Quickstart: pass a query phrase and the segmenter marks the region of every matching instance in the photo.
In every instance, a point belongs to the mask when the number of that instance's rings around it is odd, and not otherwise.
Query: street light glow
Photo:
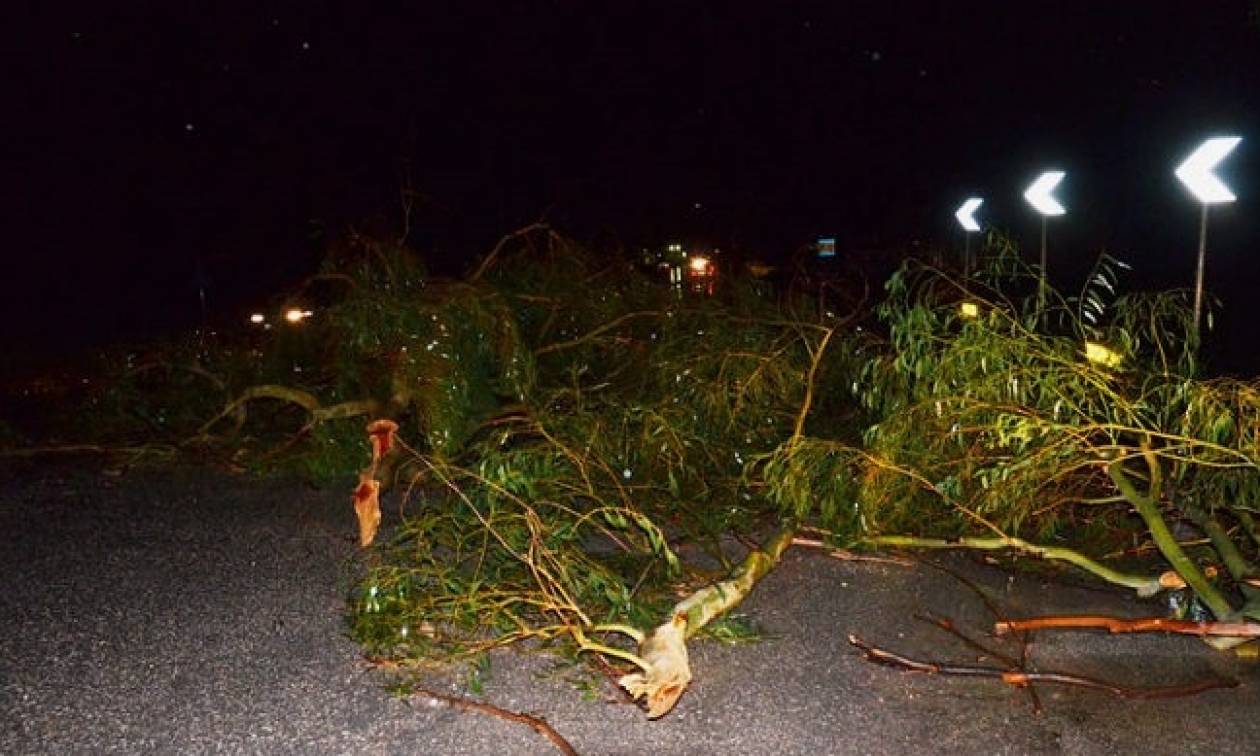
[[[1066,209],[1052,194],[1054,190],[1066,175],[1064,171],[1045,171],[1027,188],[1023,197],[1040,213],[1044,216],[1056,216],[1066,214]]]
[[[265,321],[265,316],[261,313],[254,313],[249,316],[249,321],[254,324],[263,324]]]
[[[1232,136],[1207,139],[1186,158],[1175,171],[1176,175],[1203,205],[1232,202],[1237,199],[1228,186],[1223,183],[1212,171],[1240,143],[1241,137]]]
[[[286,311],[284,316],[286,321],[292,324],[297,324],[313,315],[313,312],[309,310],[303,310],[296,308],[291,308]]]

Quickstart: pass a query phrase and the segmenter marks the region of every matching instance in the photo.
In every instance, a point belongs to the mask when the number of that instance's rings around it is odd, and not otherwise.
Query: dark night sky
[[[1061,196],[1070,214],[1051,225],[1052,271],[1074,273],[1104,247],[1133,262],[1141,283],[1189,284],[1197,231],[1197,208],[1170,172],[1203,136],[1233,132],[1245,138],[1222,172],[1241,200],[1212,214],[1209,282],[1226,300],[1225,329],[1244,334],[1260,319],[1245,313],[1260,278],[1260,34],[1252,0],[1197,2],[1016,2],[621,3],[533,1],[517,3],[411,3],[407,11],[302,3],[161,3],[153,10],[105,11],[106,3],[50,8],[15,28],[22,39],[8,52],[7,206],[14,211],[2,260],[5,290],[1,342],[23,351],[41,343],[60,349],[196,323],[198,267],[205,271],[212,313],[225,321],[314,267],[319,253],[307,239],[314,220],[335,231],[348,222],[397,221],[399,177],[408,174],[422,197],[414,238],[432,258],[454,268],[488,248],[499,235],[543,215],[580,238],[610,233],[630,244],[681,236],[779,255],[822,233],[834,233],[843,245],[903,243],[912,238],[960,244],[951,213],[968,192],[988,197],[983,216],[1034,246],[1038,224],[1019,194],[1043,166],[1069,171]]]

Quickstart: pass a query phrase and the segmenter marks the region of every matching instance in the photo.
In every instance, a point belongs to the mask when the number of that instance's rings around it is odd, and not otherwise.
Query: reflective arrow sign
[[[1044,216],[1052,216],[1063,215],[1066,211],[1063,205],[1051,194],[1065,176],[1064,171],[1045,171],[1025,190],[1024,198],[1040,213]]]
[[[955,217],[966,232],[976,232],[982,230],[979,224],[974,218],[974,213],[983,203],[983,199],[973,197],[968,199],[956,210]]]
[[[1176,169],[1175,174],[1202,204],[1209,204],[1233,202],[1236,198],[1229,188],[1212,171],[1241,141],[1240,137],[1231,136],[1207,139]]]

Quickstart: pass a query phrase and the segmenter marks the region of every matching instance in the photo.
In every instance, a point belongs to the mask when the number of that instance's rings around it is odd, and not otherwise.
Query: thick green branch
[[[777,565],[783,553],[792,542],[796,530],[788,525],[770,538],[762,548],[750,552],[728,579],[699,590],[674,606],[669,619],[646,636],[640,644],[638,656],[646,663],[641,672],[624,675],[618,682],[636,699],[643,698],[647,700],[649,718],[659,718],[672,710],[692,678],[685,641],[713,619],[736,606],[749,594],[758,581]]]
[[[1255,565],[1248,561],[1220,523],[1212,514],[1197,506],[1184,507],[1187,514],[1206,533],[1225,566],[1234,580],[1239,581],[1257,574]]]
[[[226,417],[236,415],[238,426],[244,422],[244,409],[249,402],[261,399],[271,399],[297,405],[308,413],[312,422],[316,423],[358,416],[376,414],[379,410],[379,403],[371,399],[349,401],[326,407],[322,406],[318,398],[306,391],[278,384],[262,384],[247,388],[237,397],[227,404],[223,411],[201,427],[198,435],[205,435],[217,424]]]
[[[700,590],[690,596],[675,606],[674,615],[684,614],[686,618],[686,638],[692,637],[710,621],[737,606],[763,577],[777,565],[784,551],[790,546],[795,535],[795,528],[785,528],[776,534],[760,548],[749,553],[742,563],[728,579]]]
[[[1123,573],[1107,566],[1079,552],[1063,547],[1037,545],[1018,538],[1005,536],[993,537],[965,537],[954,539],[925,538],[897,535],[886,535],[864,539],[863,543],[875,546],[921,549],[940,549],[1011,550],[1050,560],[1066,562],[1082,569],[1108,582],[1135,590],[1139,596],[1151,596],[1163,589],[1158,577],[1148,577]]]
[[[1226,620],[1234,615],[1233,609],[1227,600],[1207,579],[1198,566],[1186,554],[1169,529],[1160,512],[1155,500],[1141,493],[1122,469],[1120,463],[1114,463],[1108,466],[1108,473],[1119,490],[1134,507],[1145,523],[1157,547],[1172,567],[1195,592],[1218,620]]]
[[[1239,509],[1232,510],[1242,527],[1248,534],[1258,547],[1260,545],[1260,531],[1257,527],[1255,520],[1249,512]]]

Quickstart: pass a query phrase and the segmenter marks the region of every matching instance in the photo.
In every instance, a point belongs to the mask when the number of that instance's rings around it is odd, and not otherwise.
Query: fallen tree
[[[747,461],[803,434],[838,323],[803,318],[755,291],[733,289],[723,297],[689,297],[629,271],[594,270],[589,277],[608,280],[593,300],[589,288],[572,285],[573,270],[583,270],[583,257],[548,247],[545,256],[566,255],[561,271],[500,255],[494,268],[480,267],[483,282],[531,280],[532,289],[521,293],[502,283],[502,296],[518,304],[516,333],[527,342],[533,384],[486,417],[460,446],[432,443],[443,428],[427,425],[428,445],[406,448],[393,473],[407,490],[425,489],[395,542],[383,548],[384,564],[371,573],[356,608],[354,630],[375,654],[423,659],[467,655],[521,640],[567,641],[573,649],[632,665],[619,681],[634,697],[646,699],[649,716],[660,717],[671,709],[692,679],[685,642],[742,600],[780,558],[794,534],[788,526],[734,565],[719,542],[729,532],[751,533],[780,518],[744,474]],[[697,583],[696,567],[678,558],[671,542],[700,544],[731,573],[670,605],[678,586]],[[421,616],[425,632],[414,631]]]
[[[890,281],[877,328],[853,329],[861,312],[837,319],[824,297],[793,297],[733,276],[711,296],[671,288],[622,260],[597,259],[541,224],[508,236],[462,281],[436,280],[401,246],[359,240],[290,299],[299,302],[321,286],[333,289],[310,319],[252,345],[257,369],[218,379],[228,398],[180,439],[180,447],[228,451],[243,466],[300,461],[306,472],[357,477],[353,499],[370,568],[352,594],[351,630],[371,657],[401,668],[474,657],[496,647],[529,641],[620,665],[620,683],[657,718],[672,710],[692,679],[686,644],[748,596],[806,524],[835,548],[961,548],[995,550],[1060,562],[1148,597],[1161,590],[1187,590],[1223,624],[1255,619],[1257,392],[1251,384],[1201,379],[1187,311],[1178,295],[1115,295],[1118,264],[1106,257],[1077,298],[1044,291],[1008,247],[991,246],[989,264],[969,280],[911,262]],[[1166,564],[1121,568],[1088,547],[1100,534],[1149,537]],[[1208,546],[1188,553],[1171,533],[1170,520],[1202,530]],[[400,516],[381,538],[382,495],[396,496]],[[732,557],[730,535],[757,546]],[[1241,636],[1212,636],[1220,646],[1243,641]]]
[[[1038,295],[1038,278],[1000,243],[978,277],[962,280],[912,262],[892,278],[880,310],[890,341],[865,363],[849,388],[873,417],[860,446],[813,439],[795,455],[775,456],[768,465],[812,470],[812,485],[778,486],[769,493],[802,517],[813,515],[866,544],[915,548],[999,549],[1070,563],[1104,580],[1149,595],[1164,589],[1189,588],[1198,604],[1222,623],[1260,618],[1260,595],[1255,586],[1257,541],[1253,517],[1260,490],[1260,392],[1253,383],[1199,377],[1197,334],[1182,293],[1117,295],[1119,261],[1103,257],[1078,296]],[[1137,531],[1151,542],[1171,570],[1157,578],[1122,572],[1063,540]],[[1188,551],[1173,534],[1173,526],[1203,532],[1208,542]],[[834,498],[853,503],[849,509],[827,506]],[[1237,637],[1211,641],[1221,647],[1243,641]],[[821,499],[827,481],[837,481]]]

